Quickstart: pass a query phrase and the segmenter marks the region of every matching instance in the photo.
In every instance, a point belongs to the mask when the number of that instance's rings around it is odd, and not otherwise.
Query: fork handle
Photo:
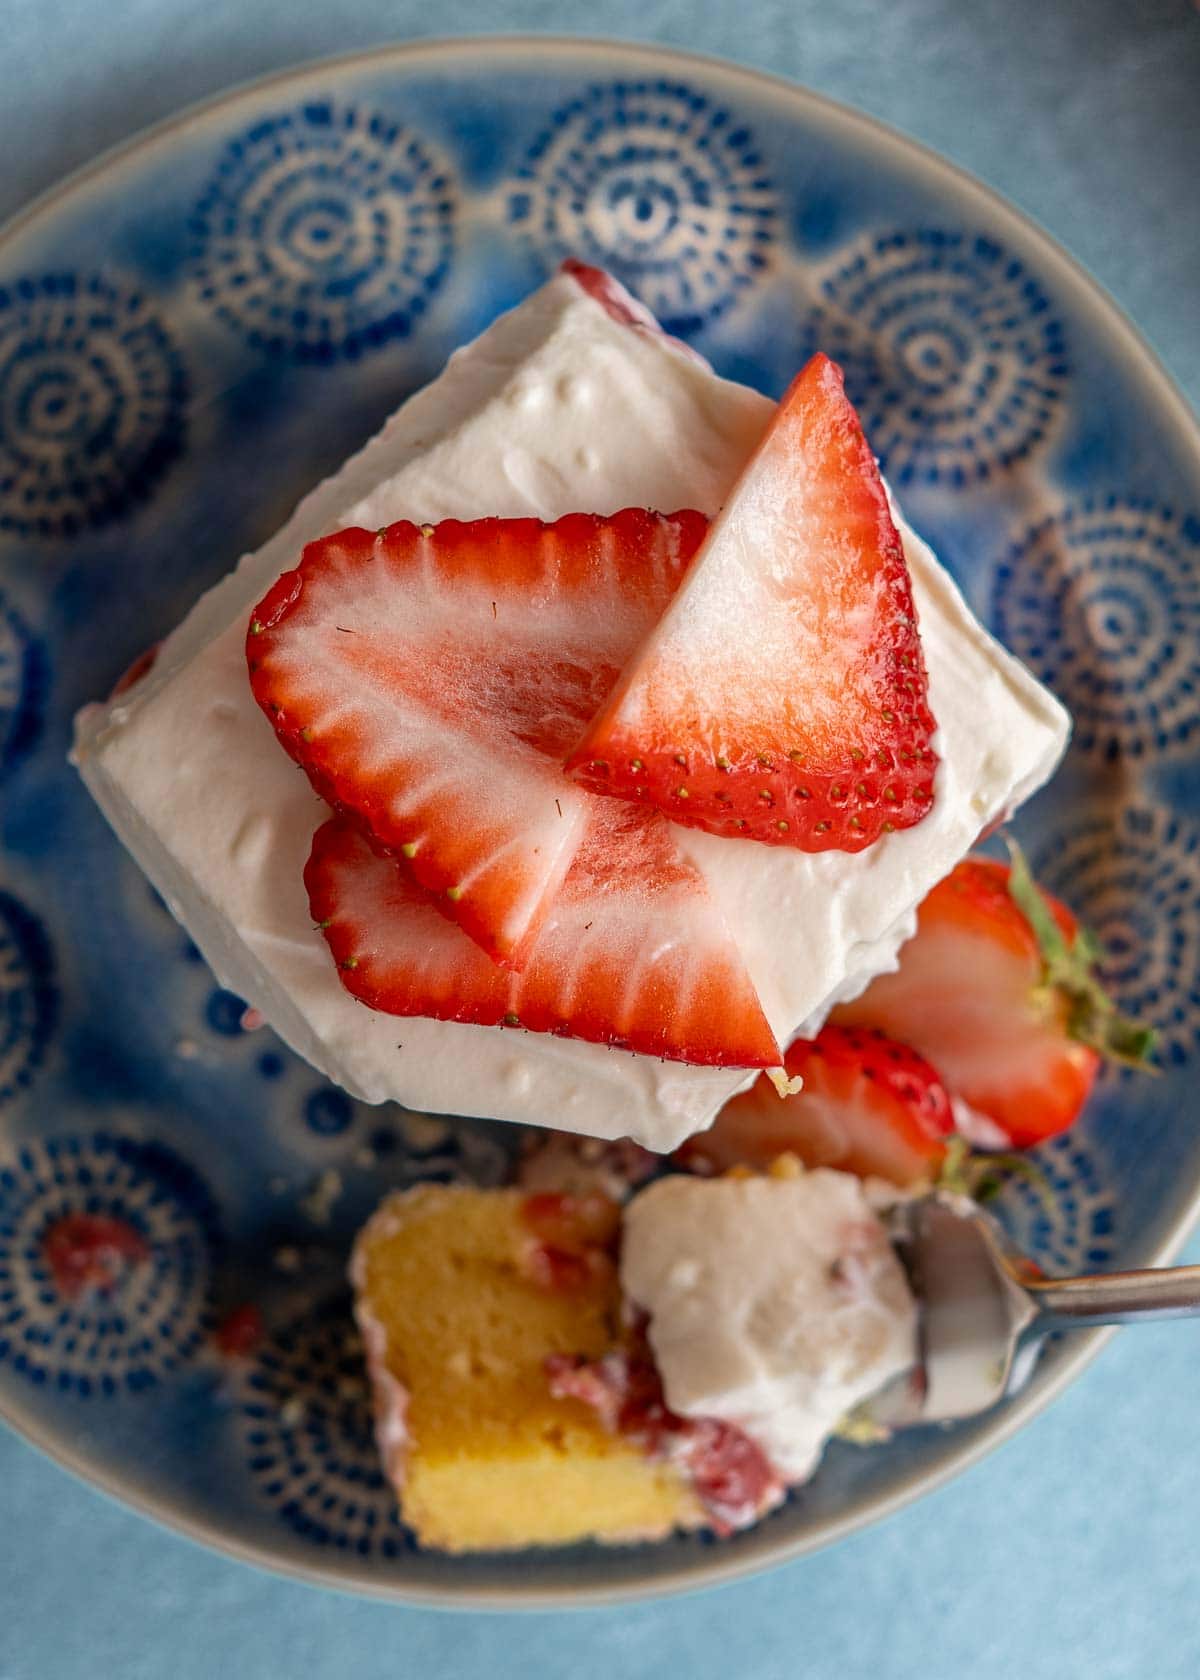
[[[1118,1324],[1154,1320],[1200,1316],[1200,1265],[1160,1268],[1048,1280],[1021,1280],[1040,1311],[1037,1329],[1050,1331],[1100,1324]]]

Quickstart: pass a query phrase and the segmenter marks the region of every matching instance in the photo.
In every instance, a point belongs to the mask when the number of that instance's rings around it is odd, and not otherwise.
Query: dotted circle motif
[[[241,1412],[248,1467],[259,1492],[293,1531],[315,1545],[364,1556],[394,1557],[414,1546],[399,1518],[396,1497],[383,1475],[374,1436],[372,1412],[361,1343],[352,1321],[348,1300],[281,1332],[262,1347],[244,1384]]]
[[[1067,372],[1063,329],[1039,283],[1018,260],[989,238],[935,229],[887,232],[865,238],[819,283],[808,322],[807,350],[826,352],[844,368],[848,393],[858,408],[868,437],[894,483],[961,486],[979,482],[1029,456],[1045,439],[1062,401]]]
[[[1006,554],[993,579],[992,617],[1000,638],[1058,692],[1075,716],[1075,747],[1109,761],[1161,756],[1188,746],[1200,729],[1200,517],[1181,518],[1148,502],[1112,498],[1068,509],[1036,525]]]
[[[141,294],[98,276],[61,274],[20,280],[0,288],[0,530],[22,536],[64,537],[120,516],[147,495],[183,447],[188,381],[184,363],[169,333]]]
[[[205,1023],[212,1031],[222,1037],[241,1037],[243,1030],[242,1022],[247,1010],[245,1002],[235,994],[222,988],[215,988],[210,994],[205,1005]]]
[[[727,310],[767,267],[776,233],[777,209],[774,191],[751,132],[734,116],[688,86],[668,81],[596,85],[555,113],[520,168],[509,195],[508,216],[542,257],[553,263],[570,256],[615,273],[652,310],[670,333],[694,332]]]
[[[1100,1158],[1088,1144],[1085,1128],[1076,1128],[1033,1151],[1028,1158],[1041,1176],[1041,1183],[1012,1174],[990,1206],[1020,1251],[1036,1262],[1047,1275],[1070,1275],[1102,1268],[1110,1263],[1115,1249],[1114,1220],[1116,1198]]]
[[[24,1145],[0,1165],[0,1358],[36,1385],[51,1385],[87,1399],[146,1389],[198,1350],[210,1325],[209,1293],[217,1235],[217,1214],[210,1194],[191,1167],[163,1145],[101,1133]],[[64,1299],[42,1251],[47,1232],[61,1219],[78,1213],[116,1219],[130,1225],[146,1245],[147,1257],[128,1265],[108,1291],[95,1290]]]
[[[0,593],[0,782],[30,751],[40,731],[48,678],[47,660],[44,646]]]
[[[27,1085],[41,1064],[57,1020],[58,1000],[51,945],[39,918],[11,894],[0,889],[0,1107]]]
[[[1105,952],[1104,977],[1124,1010],[1159,1030],[1158,1060],[1166,1066],[1186,1064],[1200,1047],[1200,830],[1165,811],[1129,806],[1107,818],[1089,819],[1056,838],[1036,859],[1037,874],[1048,888],[1066,897],[1082,923],[1097,936]]]
[[[305,1122],[310,1131],[322,1137],[335,1137],[344,1133],[352,1126],[355,1116],[353,1100],[343,1091],[333,1085],[318,1088],[310,1093],[305,1100],[304,1111]]]
[[[263,120],[227,145],[214,177],[191,217],[193,271],[203,300],[257,349],[312,364],[354,357],[389,340],[408,335],[448,275],[454,247],[455,188],[449,167],[428,144],[399,123],[377,113],[319,102]]]

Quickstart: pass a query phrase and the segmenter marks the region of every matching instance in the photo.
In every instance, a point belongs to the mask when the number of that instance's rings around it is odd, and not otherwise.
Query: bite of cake
[[[352,1267],[358,1320],[367,1348],[382,1456],[405,1518],[424,1544],[447,1550],[510,1549],[591,1539],[612,1543],[661,1538],[674,1530],[706,1526],[724,1535],[755,1523],[812,1473],[830,1434],[856,1405],[915,1364],[915,1307],[905,1276],[857,1178],[818,1172],[712,1180],[672,1176],[639,1191],[623,1210],[604,1194],[419,1187],[388,1199],[359,1239]]]

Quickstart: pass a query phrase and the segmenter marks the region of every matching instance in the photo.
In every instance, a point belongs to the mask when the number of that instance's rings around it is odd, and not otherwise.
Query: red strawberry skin
[[[955,1129],[950,1100],[935,1069],[911,1048],[878,1032],[826,1026],[815,1040],[797,1040],[788,1050],[784,1065],[789,1076],[800,1076],[804,1083],[799,1093],[782,1098],[766,1076],[728,1102],[711,1129],[688,1140],[680,1153],[685,1166],[717,1173],[739,1164],[763,1169],[784,1152],[795,1154],[809,1167],[832,1167],[865,1177],[877,1176],[907,1188],[931,1180],[945,1159],[947,1140]]]
[[[1078,1116],[1092,1088],[1101,1059],[1096,1050],[1068,1036],[1069,1000],[1054,988],[1043,986],[1043,958],[1033,929],[1009,892],[1010,866],[987,858],[968,858],[931,891],[919,909],[917,935],[902,949],[898,971],[878,977],[859,998],[837,1010],[833,1018],[844,1026],[875,1027],[906,1040],[935,1064],[951,1092],[997,1124],[1018,1148],[1036,1143],[1068,1128]],[[1066,906],[1042,894],[1068,942],[1075,939],[1076,924]]]
[[[634,807],[597,801],[585,839],[520,972],[502,969],[441,914],[424,890],[391,860],[378,856],[351,822],[336,817],[317,832],[305,876],[313,918],[322,929],[346,989],[376,1011],[487,1025],[519,1026],[702,1065],[761,1067],[779,1065],[780,1053],[739,955],[697,872],[680,858],[663,819]]]
[[[307,547],[296,570],[283,574],[251,615],[246,647],[253,691],[283,744],[327,802],[354,817],[379,847],[403,856],[416,878],[495,961],[518,968],[583,837],[588,798],[561,774],[561,759],[606,696],[631,649],[662,613],[708,525],[703,516],[626,510],[607,519],[578,513],[548,525],[533,519],[446,521],[435,527],[400,522],[377,534],[353,528]]]
[[[670,608],[632,657],[615,688],[566,761],[567,774],[592,791],[650,803],[678,822],[725,836],[814,851],[861,851],[884,833],[918,824],[931,808],[936,760],[924,662],[904,549],[873,457],[834,363],[818,354],[795,379]]]

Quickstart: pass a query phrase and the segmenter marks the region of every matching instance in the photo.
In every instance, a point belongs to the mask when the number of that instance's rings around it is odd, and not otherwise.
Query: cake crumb
[[[634,1188],[652,1176],[658,1165],[658,1158],[626,1138],[608,1141],[574,1135],[541,1131],[527,1133],[516,1175],[518,1185],[531,1191],[556,1191],[574,1195],[603,1194],[618,1202],[626,1200]]]
[[[302,1255],[300,1249],[292,1245],[284,1245],[274,1251],[273,1258],[273,1263],[277,1270],[285,1273],[294,1274],[300,1270],[302,1263]]]
[[[299,1427],[305,1418],[307,1409],[304,1399],[298,1395],[293,1395],[280,1407],[279,1414],[280,1422],[285,1429],[293,1430]]]
[[[422,1113],[406,1112],[399,1117],[400,1127],[408,1144],[415,1149],[430,1150],[444,1144],[450,1136],[450,1128],[445,1121]]]
[[[329,1224],[333,1210],[343,1191],[343,1181],[340,1173],[330,1168],[321,1172],[306,1195],[299,1200],[299,1208],[315,1225],[325,1226]]]
[[[198,1058],[200,1054],[200,1047],[196,1041],[188,1037],[181,1037],[174,1046],[176,1056],[185,1060],[193,1060]]]

